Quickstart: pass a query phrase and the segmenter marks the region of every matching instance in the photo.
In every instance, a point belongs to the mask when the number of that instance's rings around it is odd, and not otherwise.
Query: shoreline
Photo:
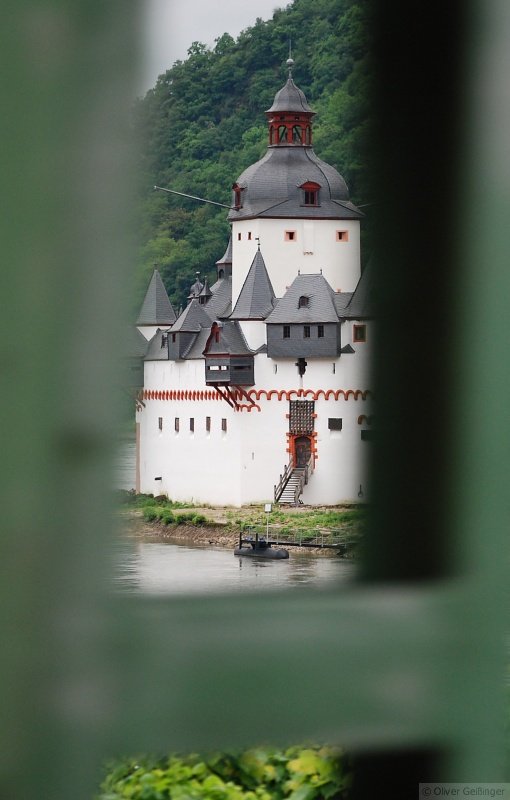
[[[138,509],[123,509],[118,516],[122,520],[127,520],[128,524],[121,523],[122,532],[140,540],[173,542],[182,544],[186,542],[196,545],[211,546],[233,549],[239,544],[239,533],[234,530],[227,524],[219,524],[203,526],[196,526],[189,524],[165,525],[162,521],[156,520],[150,522],[143,519],[143,512]],[[288,552],[298,551],[302,554],[325,557],[340,557],[336,551],[322,548],[300,548],[290,546]],[[346,560],[353,560],[348,556]],[[285,547],[284,541],[281,546]]]

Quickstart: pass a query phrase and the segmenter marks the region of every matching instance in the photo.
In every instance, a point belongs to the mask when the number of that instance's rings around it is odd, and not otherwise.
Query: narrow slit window
[[[226,433],[227,431],[227,420],[226,418],[222,418],[221,425],[221,429],[223,433]]]
[[[190,427],[190,432],[194,432],[195,428],[195,422],[194,418],[190,418],[190,422],[189,429]]]
[[[179,431],[180,426],[179,422],[179,418],[176,417],[174,420],[174,429],[177,434]]]
[[[163,429],[163,419],[164,418],[160,417],[158,419],[158,427],[161,432]]]
[[[304,331],[303,332],[304,338],[310,338],[310,327],[309,325],[305,325],[304,327]]]
[[[358,343],[362,342],[366,342],[366,325],[353,325],[353,341]]]
[[[209,433],[210,433],[211,429],[211,419],[210,417],[206,417],[206,432]]]
[[[319,324],[317,327],[317,332],[318,338],[324,338],[324,326],[323,324]]]
[[[283,338],[285,339],[289,339],[290,337],[290,326],[288,325],[284,325],[283,328]]]

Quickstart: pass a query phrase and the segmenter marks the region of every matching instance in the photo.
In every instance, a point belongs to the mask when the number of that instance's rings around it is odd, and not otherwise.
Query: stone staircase
[[[305,483],[305,476],[306,468],[295,468],[291,470],[278,500],[280,505],[297,505]]]
[[[301,502],[300,497],[314,470],[314,460],[312,455],[305,467],[295,467],[292,458],[284,468],[282,473],[279,477],[279,482],[274,487],[274,502],[276,503],[296,506]]]

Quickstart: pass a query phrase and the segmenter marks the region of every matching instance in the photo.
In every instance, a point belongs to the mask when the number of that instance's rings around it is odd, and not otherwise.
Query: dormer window
[[[309,297],[307,296],[300,296],[298,302],[298,308],[308,308],[309,306]]]
[[[319,206],[319,195],[320,185],[314,182],[309,181],[298,187],[303,191],[302,205],[307,206]]]
[[[234,208],[237,210],[242,208],[242,193],[243,189],[235,182],[232,187],[234,194]]]

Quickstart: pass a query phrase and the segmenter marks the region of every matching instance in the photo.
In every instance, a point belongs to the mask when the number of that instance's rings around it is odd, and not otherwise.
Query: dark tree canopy
[[[184,302],[197,270],[214,280],[214,262],[223,255],[229,235],[225,209],[153,191],[154,184],[227,204],[231,201],[231,185],[244,169],[263,155],[267,145],[267,130],[264,113],[287,78],[285,63],[291,38],[294,61],[293,78],[317,113],[314,122],[314,148],[319,157],[335,166],[346,179],[354,203],[368,204],[367,142],[369,131],[369,0],[297,0],[274,13],[271,21],[258,20],[235,40],[227,32],[218,38],[213,49],[193,41],[185,61],[177,61],[135,105],[133,118],[139,153],[140,186],[138,208],[138,225],[140,249],[135,302],[139,302],[155,265],[159,268],[173,304],[177,307]]]

